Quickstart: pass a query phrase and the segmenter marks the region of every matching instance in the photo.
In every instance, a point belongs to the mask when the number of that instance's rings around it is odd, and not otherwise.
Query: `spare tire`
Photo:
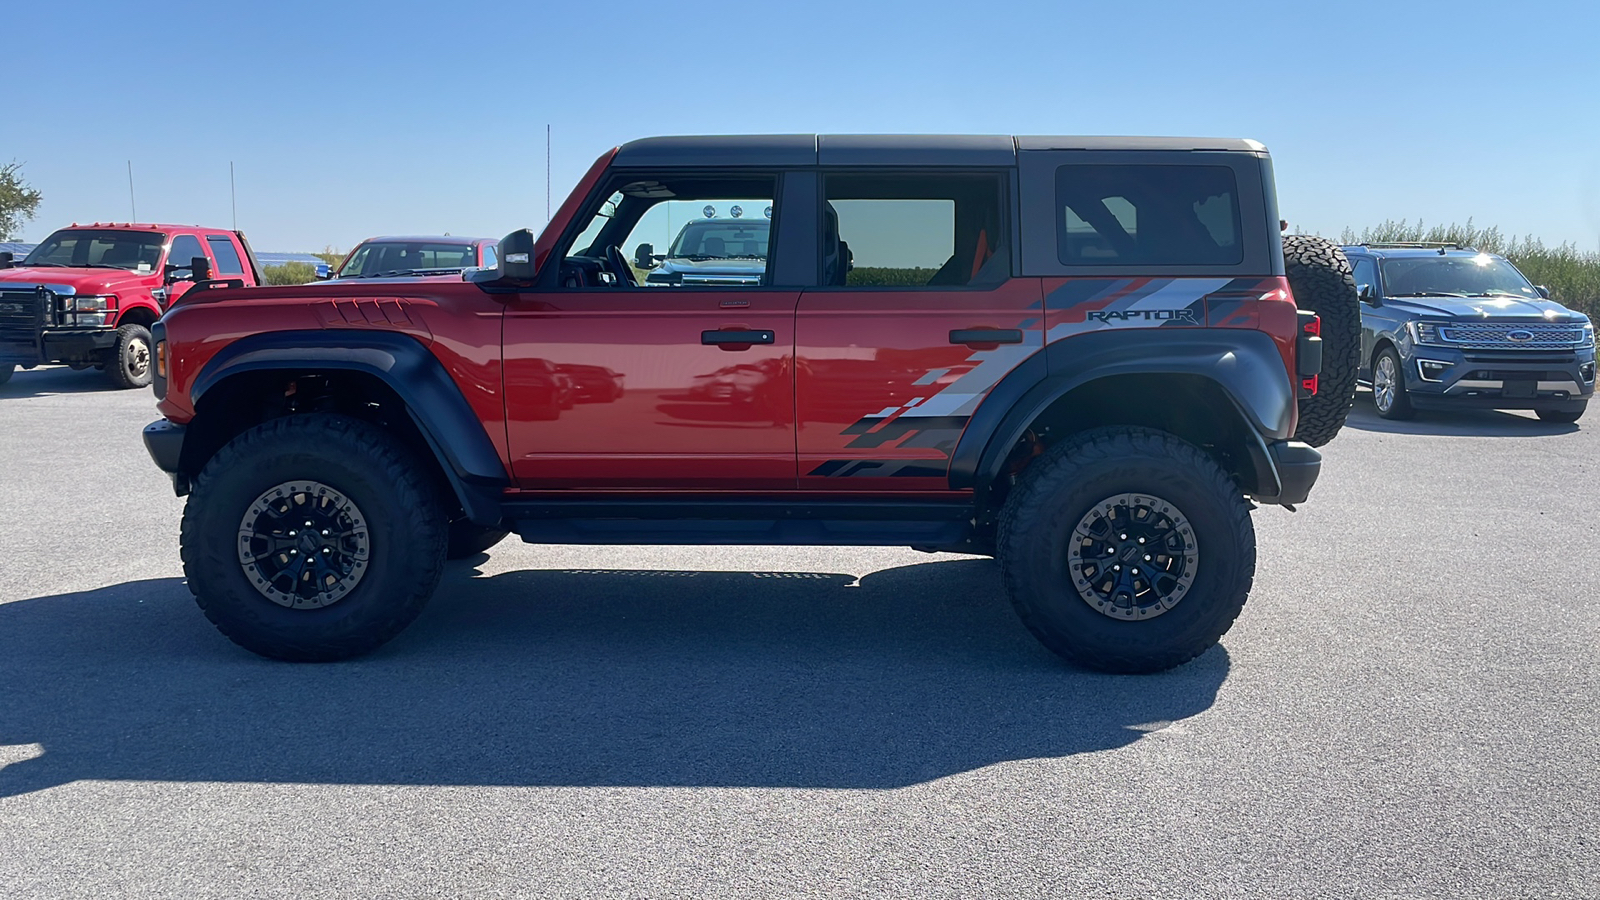
[[[1351,267],[1340,247],[1329,239],[1308,235],[1284,235],[1283,244],[1286,275],[1298,307],[1320,316],[1323,357],[1317,394],[1299,399],[1298,426],[1293,438],[1320,447],[1333,439],[1343,426],[1354,401],[1360,353],[1360,315],[1359,298]]]

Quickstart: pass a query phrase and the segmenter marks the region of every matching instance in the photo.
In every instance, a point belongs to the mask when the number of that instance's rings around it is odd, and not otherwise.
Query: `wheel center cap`
[[[316,551],[322,546],[321,542],[315,532],[305,531],[300,534],[297,539],[297,543],[300,550],[304,553],[310,553]]]

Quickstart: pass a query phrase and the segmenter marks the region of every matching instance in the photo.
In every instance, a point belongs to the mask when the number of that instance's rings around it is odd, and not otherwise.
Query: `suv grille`
[[[45,302],[42,294],[34,289],[5,291],[0,289],[0,343],[22,343],[32,345],[37,341],[39,331],[44,323]]]
[[[1468,349],[1511,349],[1546,350],[1576,348],[1586,344],[1587,338],[1582,325],[1547,323],[1452,323],[1440,326],[1440,336],[1445,342]]]

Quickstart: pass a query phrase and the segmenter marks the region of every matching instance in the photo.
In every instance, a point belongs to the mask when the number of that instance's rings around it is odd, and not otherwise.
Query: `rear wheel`
[[[1144,428],[1105,428],[1085,432],[1052,449],[1031,464],[1002,512],[997,550],[1009,595],[1024,624],[1045,646],[1073,663],[1112,672],[1156,672],[1187,662],[1216,643],[1242,610],[1255,572],[1255,538],[1246,503],[1231,477],[1203,451],[1169,434]]]
[[[1536,414],[1540,420],[1555,423],[1576,423],[1582,416],[1586,410],[1586,406],[1575,411],[1551,409],[1535,409]]]
[[[1296,439],[1318,447],[1331,441],[1342,428],[1353,403],[1360,360],[1360,305],[1351,267],[1339,246],[1324,238],[1306,235],[1285,235],[1283,241],[1285,272],[1299,308],[1315,312],[1320,318],[1324,357],[1316,395],[1300,399]]]
[[[272,420],[235,437],[214,456],[197,478],[183,517],[180,546],[189,587],[206,616],[232,641],[262,656],[293,661],[331,661],[362,655],[390,640],[417,617],[439,580],[446,542],[445,520],[429,480],[414,457],[388,434],[367,423],[339,415],[310,414]]]
[[[1401,420],[1410,418],[1415,414],[1404,384],[1402,364],[1397,351],[1392,347],[1386,347],[1374,358],[1372,384],[1374,406],[1380,416],[1388,419]]]
[[[152,339],[149,331],[143,325],[129,324],[118,327],[111,360],[106,364],[106,372],[113,384],[121,388],[134,388],[148,386],[152,380]]]

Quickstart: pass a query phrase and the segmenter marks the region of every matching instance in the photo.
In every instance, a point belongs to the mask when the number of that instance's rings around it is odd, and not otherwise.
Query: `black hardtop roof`
[[[629,142],[620,147],[612,164],[622,167],[709,166],[864,166],[877,165],[1000,166],[1016,165],[1018,151],[1053,150],[1208,151],[1265,153],[1264,146],[1251,140],[1219,138],[1076,136],[929,135],[711,135],[650,137]]]

